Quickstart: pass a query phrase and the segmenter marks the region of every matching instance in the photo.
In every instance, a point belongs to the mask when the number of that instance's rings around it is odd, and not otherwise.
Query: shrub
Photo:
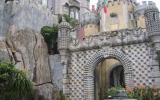
[[[106,98],[112,98],[116,96],[118,94],[119,90],[122,90],[122,87],[120,86],[116,87],[113,87],[107,90],[105,97]]]
[[[17,69],[15,67],[12,63],[6,62],[2,62],[1,60],[0,65],[0,99],[3,100],[22,100],[22,99],[32,95],[32,82],[29,80],[24,72]]]
[[[131,89],[130,88],[129,92],[127,88],[126,90],[128,97],[128,98],[132,99],[143,100],[160,100],[160,96],[159,89],[156,89],[148,87],[138,87]]]
[[[110,13],[110,17],[117,17],[117,14],[115,13]]]

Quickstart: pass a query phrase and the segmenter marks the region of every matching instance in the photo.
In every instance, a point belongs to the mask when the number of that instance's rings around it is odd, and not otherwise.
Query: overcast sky
[[[160,0],[137,0],[138,2],[147,1],[154,1],[159,9],[160,9]],[[91,1],[91,5],[93,5],[94,4],[95,6],[98,0],[89,0]]]

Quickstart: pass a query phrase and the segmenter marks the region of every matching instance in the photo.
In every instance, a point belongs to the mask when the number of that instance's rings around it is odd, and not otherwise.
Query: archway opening
[[[107,90],[110,88],[115,87],[120,87],[118,86],[125,87],[124,72],[123,66],[119,60],[112,58],[109,59],[105,59],[99,63],[95,69],[94,74],[95,78],[94,76],[95,94],[95,100],[105,100]]]
[[[123,66],[121,65],[117,65],[119,66],[114,66],[116,67],[112,69],[110,73],[109,80],[110,84],[109,82],[110,88],[113,87],[120,87],[118,86],[123,87],[125,87],[124,78],[124,73]]]

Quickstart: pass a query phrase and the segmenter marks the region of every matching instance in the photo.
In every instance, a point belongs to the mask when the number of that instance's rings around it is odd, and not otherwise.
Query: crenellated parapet
[[[81,21],[82,26],[84,26],[90,24],[96,24],[96,26],[99,22],[99,18],[97,14],[89,11],[88,12],[83,14],[81,18],[82,18]]]
[[[106,3],[110,5],[116,5],[121,3],[125,3],[129,4],[132,3],[136,3],[136,0],[106,0]],[[98,5],[99,6],[101,6],[102,8],[103,0],[99,0]]]
[[[148,34],[146,33],[146,29],[139,28],[137,29],[132,29],[130,30],[128,29],[116,31],[108,32],[97,33],[100,35],[96,35],[87,37],[82,41],[80,41],[76,39],[72,39],[70,43],[70,48],[68,48],[72,51],[86,50],[90,49],[101,48],[103,46],[119,46],[131,44],[145,42],[149,41],[148,40]]]
[[[142,4],[137,3],[135,9],[135,13],[136,17],[142,15],[144,15],[144,11],[146,10],[146,8],[153,6],[151,7],[156,7],[155,3],[152,1],[150,1],[146,2],[148,1],[143,1]]]

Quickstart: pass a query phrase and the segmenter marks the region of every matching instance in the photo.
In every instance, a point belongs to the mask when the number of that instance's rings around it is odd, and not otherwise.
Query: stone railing
[[[130,29],[129,31],[129,29],[114,31],[110,32],[106,32],[98,33],[100,35],[96,35],[88,37],[87,37],[83,40],[81,41],[77,39],[71,39],[70,45],[69,49],[72,51],[82,50],[87,49],[99,48],[103,46],[118,46],[118,45],[120,46],[132,44],[137,43],[148,41],[148,35],[146,31],[146,29],[138,28],[134,29]]]

